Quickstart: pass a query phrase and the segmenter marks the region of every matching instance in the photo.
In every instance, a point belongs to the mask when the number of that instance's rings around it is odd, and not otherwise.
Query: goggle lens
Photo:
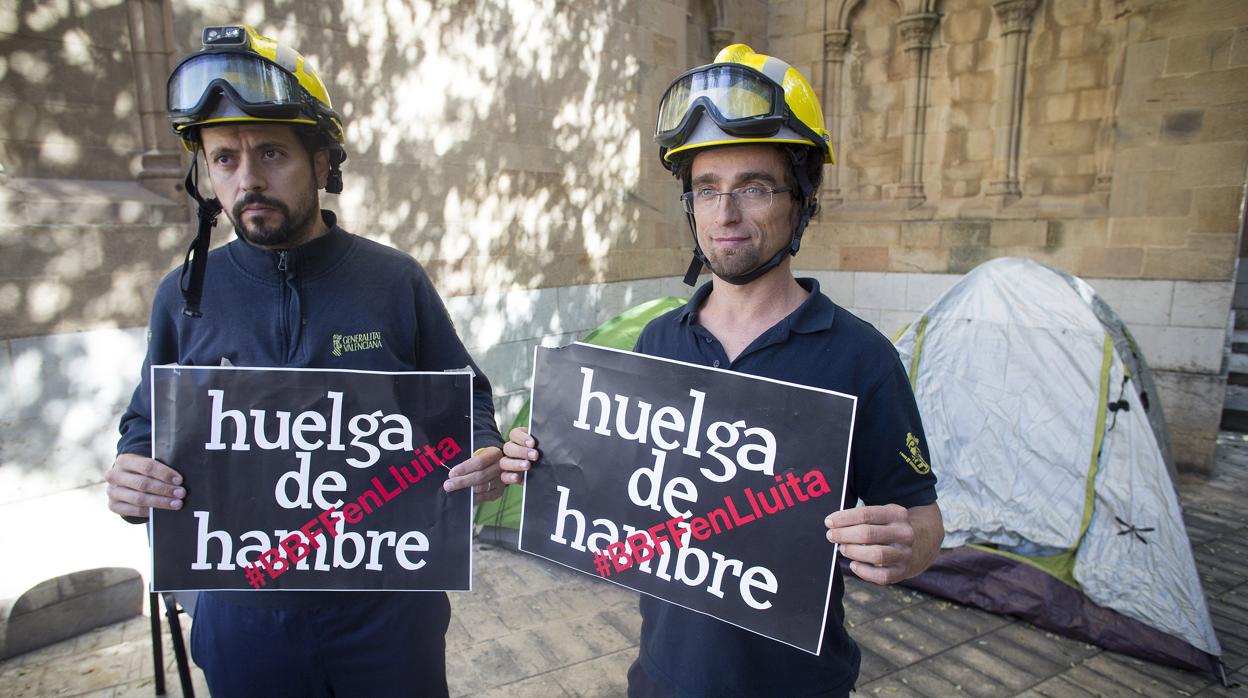
[[[727,122],[779,114],[783,111],[783,97],[775,84],[756,72],[731,64],[722,65],[716,64],[683,76],[669,87],[660,105],[656,134],[661,136],[680,127],[692,105],[702,97],[717,109],[721,118]]]
[[[238,106],[263,106],[293,104],[299,104],[298,84],[293,76],[278,66],[255,56],[230,53],[196,55],[179,65],[168,82],[167,105],[170,114],[182,114],[195,111],[203,106],[205,94],[215,80],[224,80],[244,103]]]

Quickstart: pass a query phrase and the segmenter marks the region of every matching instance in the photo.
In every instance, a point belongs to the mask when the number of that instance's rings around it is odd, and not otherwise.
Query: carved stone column
[[[925,198],[923,187],[923,154],[925,138],[925,122],[931,46],[931,38],[939,18],[937,14],[925,13],[902,17],[897,23],[903,49],[907,53],[908,66],[905,84],[905,107],[903,123],[903,150],[901,181],[895,193],[895,199],[909,199],[916,205]]]
[[[1040,0],[997,0],[992,4],[1001,25],[1002,37],[1001,63],[998,71],[995,124],[995,147],[992,179],[987,186],[987,195],[1004,197],[1007,201],[1021,196],[1019,165],[1026,51],[1034,13]]]
[[[1129,16],[1133,12],[1132,3],[1128,0],[1112,0],[1109,4],[1112,20],[1113,48],[1108,61],[1110,71],[1105,92],[1104,111],[1097,137],[1095,153],[1097,172],[1093,191],[1107,192],[1111,189],[1112,177],[1113,151],[1116,139],[1116,115],[1124,77],[1126,50],[1128,43],[1128,26]]]
[[[829,131],[833,151],[836,156],[834,165],[826,169],[820,201],[823,207],[840,205],[845,200],[840,187],[842,161],[838,151],[842,144],[841,137],[842,87],[844,83],[844,61],[849,42],[849,32],[845,30],[826,31],[824,37],[824,77],[822,91],[822,109],[825,119],[825,126]]]
[[[736,32],[731,26],[729,20],[729,12],[726,0],[713,0],[712,7],[714,18],[708,32],[711,43],[712,53],[716,54],[725,47],[733,42]]]
[[[719,26],[714,26],[709,29],[709,35],[713,51],[716,52],[733,43],[736,32],[730,28]]]
[[[170,196],[176,195],[179,180],[185,175],[182,157],[183,149],[172,132],[165,114],[166,82],[172,67],[174,49],[173,45],[172,12],[168,0],[127,0],[129,27],[142,148],[142,152],[132,164],[132,173],[149,189]]]

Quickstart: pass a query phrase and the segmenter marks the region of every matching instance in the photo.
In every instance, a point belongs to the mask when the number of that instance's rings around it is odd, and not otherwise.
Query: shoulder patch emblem
[[[917,474],[922,475],[928,474],[931,470],[930,466],[924,459],[919,447],[919,439],[912,433],[907,433],[906,441],[906,445],[910,452],[909,456],[903,452],[898,452],[902,458]]]

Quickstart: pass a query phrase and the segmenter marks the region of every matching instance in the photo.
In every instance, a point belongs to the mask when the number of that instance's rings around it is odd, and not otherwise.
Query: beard
[[[722,251],[708,252],[704,246],[703,252],[709,262],[709,266],[713,272],[722,277],[730,277],[742,275],[752,271],[769,260],[771,255],[764,257],[762,252],[756,249],[742,249],[729,252]]]
[[[768,263],[780,252],[788,249],[791,244],[798,220],[798,213],[795,206],[788,216],[786,225],[784,219],[774,220],[769,218],[754,226],[753,244],[724,248],[712,244],[709,231],[699,232],[696,239],[709,264],[711,271],[722,278],[737,277],[745,275]]]
[[[264,196],[255,192],[250,192],[236,202],[231,211],[231,217],[236,233],[239,237],[256,246],[268,248],[292,246],[306,236],[319,212],[319,207],[315,196],[302,196],[296,201],[293,209],[282,201]],[[242,212],[245,206],[259,204],[270,207],[279,213],[279,220],[268,224],[260,222],[249,225],[243,222]]]

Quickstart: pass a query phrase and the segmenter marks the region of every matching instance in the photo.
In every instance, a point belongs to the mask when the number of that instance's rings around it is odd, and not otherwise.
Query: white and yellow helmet
[[[766,143],[804,145],[819,150],[824,163],[833,163],[834,157],[829,134],[825,127],[819,101],[809,83],[799,71],[780,59],[755,52],[746,44],[733,44],[720,51],[714,62],[683,73],[671,83],[660,102],[655,137],[665,167],[672,169],[675,155],[702,148],[748,143]]]

